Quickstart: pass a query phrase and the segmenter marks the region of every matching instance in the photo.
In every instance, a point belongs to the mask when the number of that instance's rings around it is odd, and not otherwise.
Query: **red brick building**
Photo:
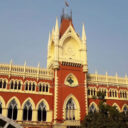
[[[99,100],[94,98],[97,94],[98,91],[105,92],[106,98],[107,103],[113,106],[116,106],[119,111],[128,111],[128,80],[127,75],[124,79],[117,76],[110,76],[106,73],[105,75],[93,74],[88,73],[87,53],[86,36],[84,24],[82,30],[82,37],[75,31],[75,27],[73,26],[72,17],[68,15],[63,14],[61,18],[60,29],[58,24],[58,20],[56,18],[56,24],[49,36],[48,46],[47,65],[47,69],[42,69],[39,64],[38,67],[28,67],[25,62],[24,66],[14,65],[10,61],[10,64],[0,64],[0,113],[4,116],[14,120],[20,124],[24,127],[50,127],[52,126],[60,128],[61,127],[68,127],[70,126],[75,127],[79,127],[81,122],[90,110],[91,112],[98,111],[98,106]]]

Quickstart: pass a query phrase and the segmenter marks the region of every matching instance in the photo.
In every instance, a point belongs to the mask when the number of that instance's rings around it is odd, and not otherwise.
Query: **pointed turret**
[[[82,41],[86,41],[86,38],[85,27],[83,23],[82,32]]]
[[[84,63],[83,69],[86,73],[88,70],[87,57],[87,49],[86,38],[85,27],[83,23],[82,32],[82,41],[83,45],[82,43],[83,55],[84,60],[83,65]]]
[[[58,22],[58,18],[56,18],[56,22],[55,29],[55,34],[58,35],[59,33],[59,27]]]

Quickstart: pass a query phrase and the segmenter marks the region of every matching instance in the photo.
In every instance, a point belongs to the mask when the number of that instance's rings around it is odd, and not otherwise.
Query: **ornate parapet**
[[[128,87],[128,78],[126,75],[123,79],[123,77],[118,77],[117,73],[116,76],[108,76],[107,72],[106,75],[100,75],[96,73],[97,74],[88,74],[87,79],[88,77],[88,84],[92,84],[103,85],[113,85],[117,86]]]
[[[34,78],[41,79],[52,80],[54,76],[53,71],[54,70],[40,68],[39,66],[37,67],[30,67],[25,65],[23,66],[16,65],[10,64],[0,64],[0,75],[6,75],[10,77],[10,76],[14,76],[26,78]]]

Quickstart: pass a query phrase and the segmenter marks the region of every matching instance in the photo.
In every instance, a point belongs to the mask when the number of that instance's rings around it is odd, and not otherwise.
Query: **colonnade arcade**
[[[14,120],[21,121],[40,121],[49,122],[52,120],[47,117],[51,117],[52,119],[52,113],[49,109],[49,106],[46,100],[44,99],[40,100],[37,104],[36,107],[32,99],[31,98],[27,98],[23,103],[22,106],[20,103],[17,97],[12,97],[7,103],[6,105],[4,100],[0,95],[0,114],[2,114],[2,115]]]

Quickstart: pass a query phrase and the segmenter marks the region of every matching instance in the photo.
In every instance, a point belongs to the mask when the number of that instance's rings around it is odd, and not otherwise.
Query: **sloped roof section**
[[[74,28],[74,26],[72,22],[72,17],[66,16],[65,15],[61,17],[60,31],[60,38],[61,38],[70,25]]]

